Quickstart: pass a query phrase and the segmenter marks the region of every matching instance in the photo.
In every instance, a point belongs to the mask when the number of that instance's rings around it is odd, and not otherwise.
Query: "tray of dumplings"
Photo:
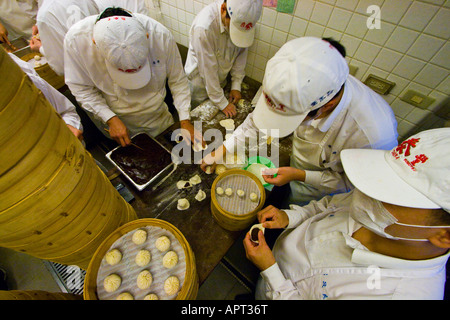
[[[97,298],[101,300],[168,300],[175,299],[182,289],[186,279],[187,257],[182,244],[176,236],[168,229],[155,225],[140,225],[138,228],[128,231],[117,239],[108,247],[99,252],[101,259],[95,281]],[[144,220],[157,220],[155,219],[140,219]],[[88,271],[92,271],[90,265]]]
[[[248,176],[240,174],[231,174],[224,177],[217,182],[215,190],[216,199],[221,208],[232,214],[239,215],[243,215],[253,211],[258,207],[261,197],[260,191],[256,182]]]

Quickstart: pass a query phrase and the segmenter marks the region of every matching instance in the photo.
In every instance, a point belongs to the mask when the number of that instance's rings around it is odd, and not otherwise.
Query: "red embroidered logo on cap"
[[[242,22],[240,26],[240,27],[244,29],[249,30],[253,27],[253,24],[250,22],[246,24],[245,22]]]
[[[395,159],[399,159],[401,154],[403,154],[405,158],[403,160],[411,169],[415,171],[416,170],[415,168],[416,164],[421,163],[425,163],[428,159],[428,158],[425,154],[415,155],[415,159],[411,161],[409,161],[406,157],[410,156],[411,154],[411,148],[415,148],[420,140],[420,138],[411,138],[403,142],[398,146],[391,151],[392,156],[396,157],[395,158]]]
[[[264,91],[264,95],[266,102],[270,108],[274,109],[276,111],[286,112],[286,106],[282,104],[278,104],[278,106]]]

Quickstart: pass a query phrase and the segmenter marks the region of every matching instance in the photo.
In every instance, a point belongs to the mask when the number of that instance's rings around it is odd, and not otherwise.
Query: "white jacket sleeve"
[[[214,43],[213,39],[209,39],[214,36],[203,28],[199,27],[193,29],[191,40],[198,62],[198,70],[201,78],[204,80],[206,91],[210,100],[222,110],[227,107],[228,103],[220,83],[218,73],[219,75],[218,63],[215,54],[214,49],[211,44]]]
[[[81,57],[83,53],[66,37],[64,44],[64,58],[65,80],[70,90],[82,108],[91,113],[97,118],[106,123],[108,120],[116,115],[108,106],[102,94],[95,86],[88,75],[85,72],[82,60],[78,58]]]
[[[248,49],[247,48],[245,49],[241,49],[241,51],[238,55],[235,61],[231,70],[230,69],[231,81],[231,90],[234,90],[241,91],[241,85],[245,76],[245,69],[247,58],[248,53]]]
[[[41,52],[45,53],[45,56],[51,68],[60,76],[64,74],[64,34],[61,34],[62,30],[57,30],[47,23],[43,21],[38,21],[37,24],[39,31],[39,35],[42,43],[43,51]]]
[[[232,135],[226,140],[225,140],[223,144],[227,150],[227,151],[232,152],[235,150],[236,146],[245,146],[246,138],[255,138],[256,140],[259,130],[256,126],[253,121],[253,112],[248,115],[244,121],[240,126],[236,128]]]
[[[168,84],[174,99],[174,105],[178,112],[180,121],[190,119],[190,108],[191,99],[188,80],[183,68],[182,60],[176,43],[171,34],[167,41],[166,48],[168,56],[167,70]]]

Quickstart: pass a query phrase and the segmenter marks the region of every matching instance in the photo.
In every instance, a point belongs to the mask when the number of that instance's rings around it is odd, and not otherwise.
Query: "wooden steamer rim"
[[[183,284],[180,284],[181,288],[177,295],[176,300],[191,300],[195,299],[198,291],[198,279],[194,254],[189,244],[183,234],[173,225],[163,220],[152,218],[144,218],[142,219],[134,220],[118,228],[106,238],[96,250],[88,266],[85,278],[84,285],[83,296],[85,300],[98,300],[97,289],[97,276],[102,260],[112,245],[119,239],[131,231],[147,226],[154,226],[167,230],[172,233],[179,242],[185,254],[186,267],[185,274],[185,280]]]
[[[266,196],[265,190],[262,184],[258,178],[252,173],[242,169],[231,169],[224,172],[217,177],[214,181],[211,188],[211,208],[213,216],[219,223],[225,229],[233,231],[237,231],[245,229],[253,220],[264,205]],[[249,213],[237,215],[227,211],[222,208],[217,200],[216,189],[218,182],[224,178],[231,175],[243,175],[248,177],[253,180],[256,184],[260,193],[260,197],[258,206],[253,210]],[[227,225],[226,221],[229,222],[233,221],[237,224],[235,226]],[[215,211],[222,215],[225,220],[224,222],[221,218],[216,216]]]

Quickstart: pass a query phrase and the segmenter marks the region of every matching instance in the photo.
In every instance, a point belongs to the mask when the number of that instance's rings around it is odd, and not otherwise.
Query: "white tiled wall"
[[[255,42],[249,50],[246,72],[247,76],[261,82],[263,78],[266,63],[286,41],[303,36],[332,37],[342,43],[347,48],[347,61],[358,69],[355,76],[363,82],[370,73],[397,83],[390,94],[384,97],[391,105],[396,115],[399,124],[398,129],[401,139],[415,130],[444,126],[444,120],[434,115],[433,111],[437,110],[449,98],[450,92],[450,0],[296,0],[293,14],[279,13],[273,8],[264,7],[262,16],[257,25]],[[187,47],[190,26],[196,14],[213,0],[153,0],[161,9],[161,22],[172,31],[177,42]],[[436,99],[435,103],[426,110],[422,110],[404,102],[399,99],[410,88]],[[369,29],[366,22],[371,14],[366,12],[369,5],[378,5],[381,9],[381,22],[380,29]]]

